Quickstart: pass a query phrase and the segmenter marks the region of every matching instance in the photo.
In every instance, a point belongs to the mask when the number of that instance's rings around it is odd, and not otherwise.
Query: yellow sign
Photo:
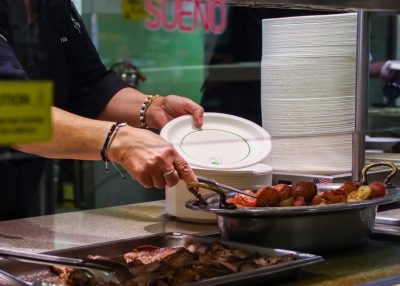
[[[124,18],[130,20],[142,20],[146,18],[147,14],[144,8],[144,0],[123,0],[122,3],[122,13]]]
[[[50,141],[52,135],[51,124],[51,112],[50,108],[53,103],[53,86],[52,82],[44,81],[22,82],[16,81],[2,81],[0,84],[0,145],[9,145],[19,143]]]

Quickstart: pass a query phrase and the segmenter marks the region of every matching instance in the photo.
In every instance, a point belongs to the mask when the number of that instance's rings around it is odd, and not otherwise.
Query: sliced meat
[[[144,250],[142,251],[135,249],[131,252],[124,254],[124,258],[127,263],[130,264],[140,263],[143,264],[149,264],[156,261],[160,261],[164,259],[168,256],[178,251],[183,248],[178,248],[162,247],[164,248],[160,248],[149,250]]]

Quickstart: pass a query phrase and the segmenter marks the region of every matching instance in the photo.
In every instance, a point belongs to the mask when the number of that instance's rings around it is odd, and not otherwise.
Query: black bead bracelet
[[[105,166],[106,172],[109,172],[108,163],[110,161],[107,155],[107,151],[109,148],[113,139],[117,133],[119,129],[127,125],[127,122],[115,122],[111,127],[105,139],[103,146],[100,151],[101,159],[105,162]],[[125,179],[125,177],[112,161],[111,162],[124,179]]]

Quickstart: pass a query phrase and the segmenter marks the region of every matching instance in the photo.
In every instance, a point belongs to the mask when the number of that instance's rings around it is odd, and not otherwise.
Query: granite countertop
[[[200,233],[214,233],[219,231],[216,224],[196,224],[183,222],[165,215],[164,200],[144,203],[74,212],[6,221],[0,221],[0,246],[17,250],[33,252],[41,252],[61,249],[128,238],[131,238],[165,232],[181,232],[191,234]]]
[[[151,202],[91,210],[14,220],[0,222],[0,247],[29,252],[41,252],[68,248],[122,239],[131,238],[166,232],[178,232],[190,234],[205,234],[218,232],[217,224],[199,224],[180,221],[165,214],[164,201]],[[296,276],[291,275],[272,285],[291,285],[296,286],[321,285],[325,286],[336,285],[344,286],[349,285],[358,285],[400,273],[400,235],[390,239],[374,238],[360,246],[331,253],[321,254],[325,261],[304,267]]]

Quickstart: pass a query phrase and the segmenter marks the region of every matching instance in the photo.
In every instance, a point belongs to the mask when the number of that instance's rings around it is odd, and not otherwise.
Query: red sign
[[[146,27],[151,30],[162,29],[169,31],[176,30],[189,32],[197,30],[200,22],[205,32],[222,33],[226,27],[227,14],[226,7],[223,0],[176,0],[172,1],[166,0],[145,0],[144,5],[146,12],[150,15],[150,19],[146,19],[145,22]],[[172,15],[168,15],[168,11],[171,11],[169,5],[173,5]]]

